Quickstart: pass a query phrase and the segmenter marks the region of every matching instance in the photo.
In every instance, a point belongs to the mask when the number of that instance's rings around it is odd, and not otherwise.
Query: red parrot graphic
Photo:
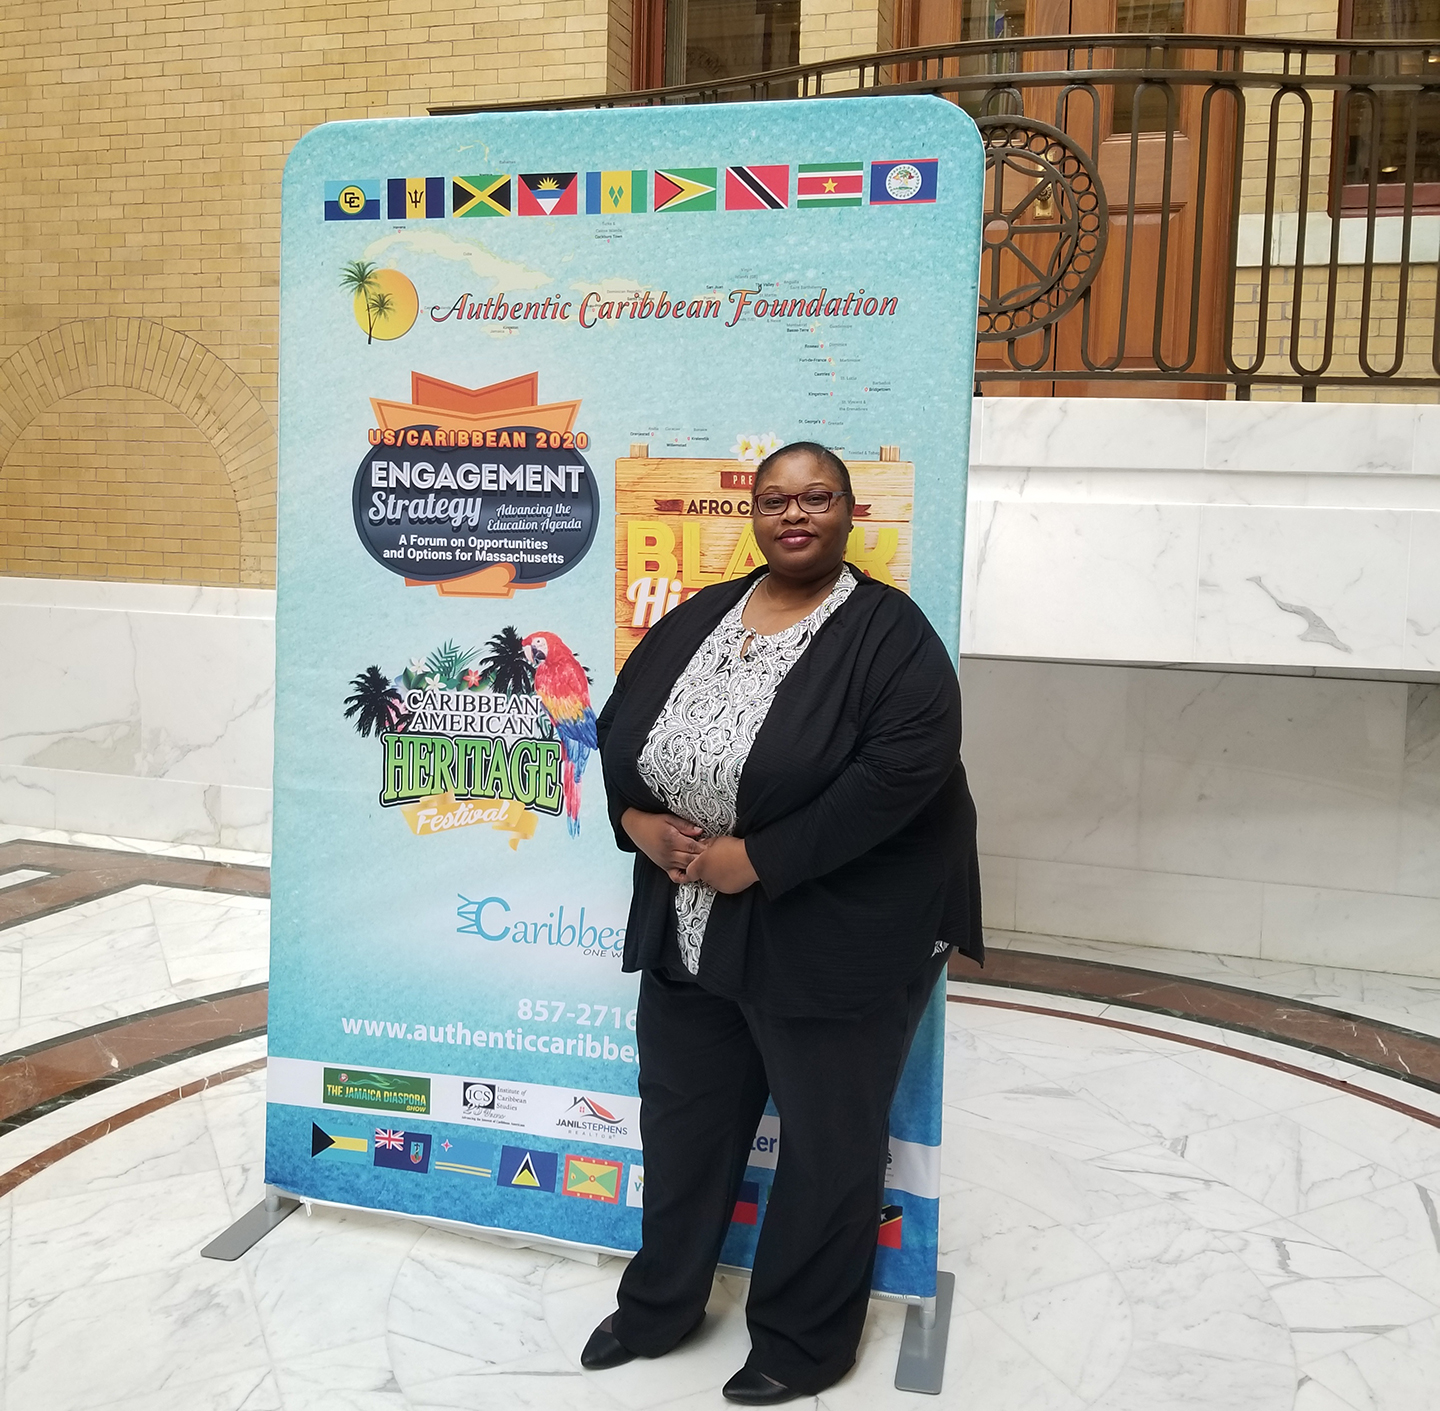
[[[567,646],[553,633],[536,632],[524,637],[522,647],[526,660],[534,666],[534,688],[552,721],[561,745],[563,789],[569,832],[578,837],[580,829],[581,780],[590,752],[598,748],[595,716],[591,707],[588,683],[584,669]]]

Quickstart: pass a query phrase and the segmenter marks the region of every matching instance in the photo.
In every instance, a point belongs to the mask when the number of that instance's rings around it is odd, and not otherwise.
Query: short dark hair
[[[843,492],[853,501],[853,489],[849,472],[843,460],[830,449],[812,441],[798,441],[782,447],[772,452],[761,461],[755,473],[754,488],[758,490],[761,479],[774,463],[792,454],[804,453],[811,455],[830,471],[837,479]]]

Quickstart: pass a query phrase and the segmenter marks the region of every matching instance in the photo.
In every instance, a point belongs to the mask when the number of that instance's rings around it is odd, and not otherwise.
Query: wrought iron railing
[[[431,109],[432,113],[637,106],[912,93],[932,94],[964,106],[978,122],[987,157],[977,381],[992,391],[1118,391],[1117,383],[1180,383],[1189,395],[1248,397],[1254,387],[1282,387],[1311,400],[1320,388],[1440,389],[1440,44],[1271,40],[1231,36],[1114,34],[1038,36],[892,51],[693,86],[540,102]]]

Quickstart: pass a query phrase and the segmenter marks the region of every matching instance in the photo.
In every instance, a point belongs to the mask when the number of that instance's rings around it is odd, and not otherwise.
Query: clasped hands
[[[621,825],[638,849],[665,872],[673,883],[703,882],[722,893],[738,893],[755,884],[758,879],[742,840],[731,836],[707,838],[698,825],[671,813],[648,813],[631,807],[622,815]]]

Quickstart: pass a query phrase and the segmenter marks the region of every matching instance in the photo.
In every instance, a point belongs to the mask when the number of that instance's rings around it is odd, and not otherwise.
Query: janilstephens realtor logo
[[[369,432],[370,446],[355,474],[351,506],[357,533],[366,550],[382,566],[416,584],[469,580],[469,592],[485,596],[511,596],[513,584],[537,586],[565,574],[583,558],[594,538],[598,516],[598,492],[594,475],[583,453],[589,437],[574,427],[579,401],[537,404],[538,374],[471,390],[413,372],[410,403],[371,398],[376,420]]]
[[[522,635],[509,625],[490,638],[484,652],[447,642],[391,677],[374,664],[352,679],[345,714],[362,736],[379,735],[383,748],[380,805],[399,808],[414,833],[423,837],[482,822],[513,834],[512,847],[534,834],[536,814],[557,816],[564,807],[571,836],[579,835],[582,780],[589,754],[598,747],[587,672],[558,634],[546,631]]]

